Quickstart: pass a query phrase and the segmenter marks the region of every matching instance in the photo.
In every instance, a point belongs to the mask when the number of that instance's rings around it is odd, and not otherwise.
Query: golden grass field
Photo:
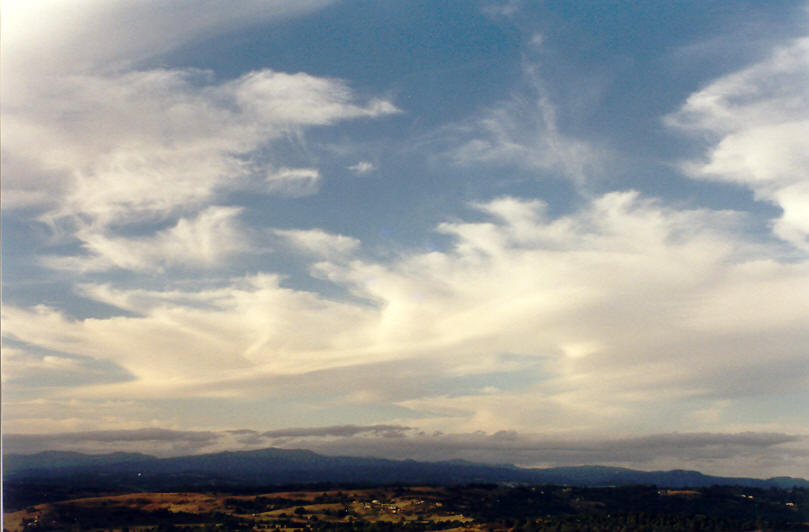
[[[223,493],[135,493],[85,498],[36,505],[19,511],[4,514],[4,529],[10,532],[21,532],[38,528],[45,530],[113,530],[146,531],[159,529],[156,524],[116,523],[115,517],[130,511],[138,511],[143,514],[180,516],[186,514],[212,516],[208,523],[174,523],[176,529],[201,530],[207,525],[219,528],[223,525],[218,518],[229,516],[256,530],[298,530],[316,521],[321,525],[356,522],[403,524],[418,521],[427,524],[432,523],[442,530],[453,530],[445,526],[449,522],[464,523],[458,530],[476,530],[468,516],[444,511],[440,499],[442,488],[379,488],[366,490],[348,490],[277,492],[254,495],[235,495]],[[109,527],[98,527],[88,523],[65,522],[64,515],[110,515]]]

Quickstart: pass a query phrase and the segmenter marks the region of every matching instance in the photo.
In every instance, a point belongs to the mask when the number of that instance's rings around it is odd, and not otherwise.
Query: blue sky
[[[399,458],[462,458],[533,466],[604,463],[644,469],[686,467],[722,474],[809,475],[809,83],[809,4],[798,2],[422,2],[374,1],[4,2],[2,91],[3,426],[8,449],[145,450],[163,455],[276,445]]]

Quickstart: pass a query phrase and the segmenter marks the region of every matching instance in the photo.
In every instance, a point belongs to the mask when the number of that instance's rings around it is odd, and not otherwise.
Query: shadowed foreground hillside
[[[350,531],[400,530],[545,531],[644,531],[651,532],[696,531],[809,530],[809,491],[802,489],[793,490],[718,487],[683,490],[661,489],[649,486],[602,488],[578,488],[554,486],[522,486],[471,485],[447,487],[384,487],[361,489],[289,491],[253,494],[213,492],[137,493],[93,497],[41,504],[5,514],[5,529],[11,532],[40,530],[135,531],[325,530]]]

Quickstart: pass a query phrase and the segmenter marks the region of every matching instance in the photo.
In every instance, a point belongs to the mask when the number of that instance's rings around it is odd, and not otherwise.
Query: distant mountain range
[[[225,452],[168,458],[161,458],[135,453],[116,453],[97,455],[51,451],[28,455],[12,454],[4,456],[4,482],[7,488],[24,483],[124,490],[144,490],[206,488],[224,488],[322,483],[341,484],[435,484],[444,485],[478,483],[549,484],[576,486],[620,486],[644,484],[670,488],[692,488],[716,485],[735,485],[756,488],[809,488],[809,481],[803,478],[779,477],[764,479],[709,476],[696,471],[679,470],[647,472],[623,468],[600,466],[586,466],[534,469],[505,465],[487,465],[461,461],[427,462],[360,457],[326,456],[307,450],[270,448],[254,451]]]

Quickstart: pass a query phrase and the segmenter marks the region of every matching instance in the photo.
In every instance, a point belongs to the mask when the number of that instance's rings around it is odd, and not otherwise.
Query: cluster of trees
[[[230,518],[230,516],[209,514],[194,514],[183,512],[171,512],[166,509],[159,509],[155,511],[146,511],[136,507],[115,507],[96,506],[90,507],[72,503],[58,503],[49,511],[42,514],[36,519],[27,520],[24,524],[24,532],[64,530],[100,530],[121,529],[131,527],[156,527],[158,531],[169,530],[174,530],[176,524],[193,524],[201,526],[211,523],[215,523],[222,518]]]
[[[809,492],[805,489],[756,489],[718,486],[677,493],[673,493],[650,486],[603,488],[576,488],[552,486],[520,487],[477,486],[473,488],[452,489],[444,500],[446,508],[474,518],[476,522],[498,523],[505,529],[551,532],[576,531],[645,531],[649,532],[751,530],[766,528],[777,528],[795,530],[809,530]]]
[[[499,523],[505,529],[517,532],[732,532],[760,530],[763,526],[761,521],[743,521],[727,517],[710,517],[702,515],[693,515],[689,516],[634,513],[617,515],[594,513],[572,516],[558,517],[538,520],[526,519],[522,521],[507,519]]]
[[[230,510],[236,513],[249,514],[266,512],[286,508],[293,507],[302,503],[300,499],[290,499],[282,497],[265,497],[260,496],[252,498],[241,498],[229,497],[224,500],[226,507]]]
[[[348,532],[371,532],[422,531],[459,528],[467,524],[459,521],[449,521],[438,523],[433,523],[426,521],[375,522],[358,520],[346,522],[329,522],[316,520],[305,523],[286,521],[279,521],[273,524],[282,529],[292,528],[308,532],[325,531]]]

